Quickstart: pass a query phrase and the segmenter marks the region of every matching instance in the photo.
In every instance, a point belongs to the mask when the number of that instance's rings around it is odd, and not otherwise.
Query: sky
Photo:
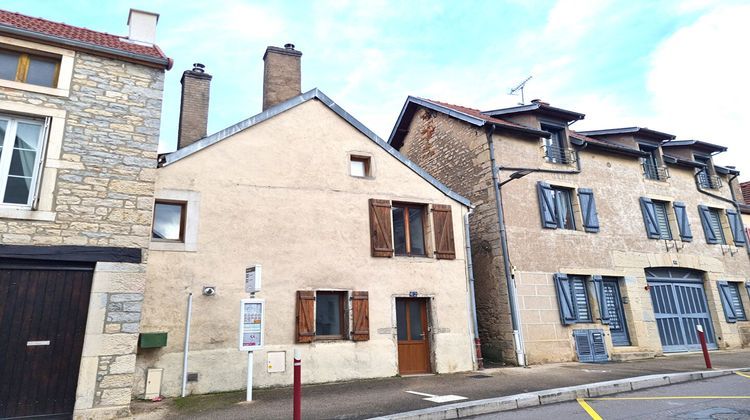
[[[572,129],[585,130],[638,126],[674,134],[680,139],[695,139],[728,146],[729,151],[716,157],[716,163],[736,166],[742,173],[740,180],[750,180],[750,136],[746,131],[750,118],[750,1],[670,0],[651,1],[525,0],[484,1],[386,0],[253,1],[245,0],[180,1],[172,0],[65,0],[2,0],[3,9],[109,33],[127,35],[127,18],[130,7],[160,13],[156,42],[175,62],[174,68],[166,74],[160,152],[175,150],[180,97],[180,76],[196,62],[204,63],[212,78],[208,132],[214,132],[261,112],[263,57],[266,46],[293,43],[302,53],[302,91],[317,87],[385,140],[388,136],[408,95],[412,95],[485,110],[517,105],[521,99],[508,91],[531,75],[525,89],[526,102],[538,97],[554,106],[587,114],[584,120],[574,123]]]

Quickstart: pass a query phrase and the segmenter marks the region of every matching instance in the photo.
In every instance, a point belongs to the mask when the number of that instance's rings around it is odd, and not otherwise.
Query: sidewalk
[[[499,368],[455,374],[389,378],[317,385],[302,385],[302,413],[304,419],[363,419],[439,406],[443,404],[424,400],[430,395],[443,397],[453,395],[467,398],[450,402],[461,402],[499,397],[543,390],[653,374],[689,372],[705,369],[702,353],[690,353],[638,361],[598,364],[568,363],[533,366],[529,368]],[[243,403],[245,391],[166,400],[159,403],[137,401],[131,405],[137,419],[177,418],[210,419],[287,419],[292,417],[292,388],[277,388],[253,391],[253,403]],[[750,367],[750,350],[736,351],[716,351],[711,354],[714,369],[722,369]],[[426,395],[413,394],[408,390]]]

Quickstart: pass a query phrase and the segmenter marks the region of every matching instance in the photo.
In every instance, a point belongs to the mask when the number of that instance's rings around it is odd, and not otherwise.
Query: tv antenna
[[[521,101],[518,105],[523,105],[525,104],[524,93],[525,84],[533,77],[531,75],[522,82],[514,88],[510,89],[509,95],[516,95],[520,90],[521,97]]]

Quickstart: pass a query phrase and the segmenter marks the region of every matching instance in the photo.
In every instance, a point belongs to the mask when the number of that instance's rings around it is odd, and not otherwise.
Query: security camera
[[[214,296],[216,293],[216,288],[213,286],[204,286],[203,289],[203,295],[208,296]]]

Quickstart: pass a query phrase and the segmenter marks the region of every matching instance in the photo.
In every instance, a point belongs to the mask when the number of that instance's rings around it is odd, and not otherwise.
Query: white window
[[[350,175],[354,177],[371,177],[370,168],[370,157],[364,156],[356,156],[352,155],[350,158]]]
[[[0,196],[2,204],[29,207],[33,205],[41,170],[40,164],[44,149],[46,120],[15,117],[0,115]]]

